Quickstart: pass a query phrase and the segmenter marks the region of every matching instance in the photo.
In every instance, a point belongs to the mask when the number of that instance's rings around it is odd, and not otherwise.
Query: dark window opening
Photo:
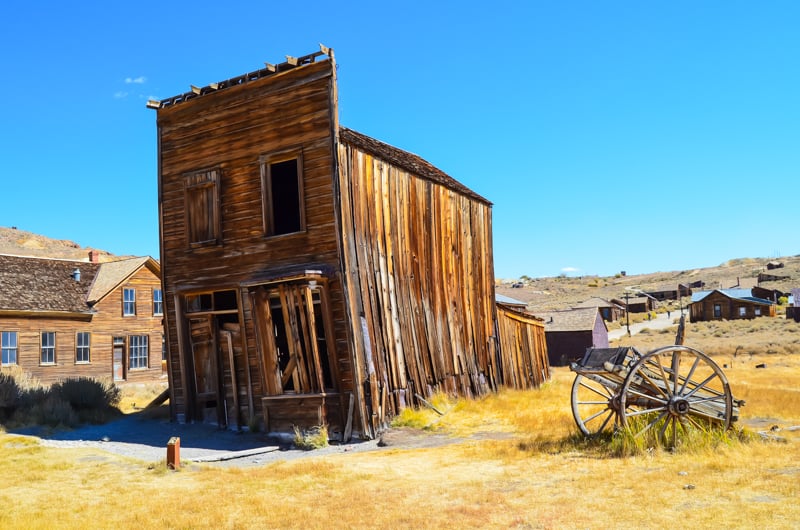
[[[271,236],[295,233],[304,231],[302,165],[302,157],[298,154],[290,158],[262,157],[262,176],[264,219],[264,228],[266,235]]]
[[[186,296],[186,311],[190,313],[214,311],[221,311],[236,310],[238,307],[236,294],[236,290],[228,290],[209,293],[204,293],[189,295]]]

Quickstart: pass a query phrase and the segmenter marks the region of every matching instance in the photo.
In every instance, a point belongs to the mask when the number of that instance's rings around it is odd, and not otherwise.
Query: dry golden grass
[[[451,528],[650,528],[674,526],[793,528],[800,519],[800,439],[789,437],[785,443],[755,441],[673,454],[658,449],[636,457],[612,458],[601,447],[579,441],[568,404],[572,372],[558,367],[552,381],[537,391],[507,391],[476,401],[452,401],[441,395],[433,403],[444,415],[426,409],[417,413],[408,421],[454,437],[454,444],[424,449],[396,449],[308,458],[251,468],[184,467],[180,472],[167,471],[162,463],[141,463],[91,449],[51,449],[38,446],[32,439],[0,434],[1,459],[0,528],[61,528],[90,527],[117,528]],[[769,355],[766,369],[754,369],[750,357],[738,355],[727,371],[735,396],[749,399],[742,415],[745,422],[757,415],[771,418],[784,427],[800,424],[797,396],[792,390],[800,387],[800,356]]]

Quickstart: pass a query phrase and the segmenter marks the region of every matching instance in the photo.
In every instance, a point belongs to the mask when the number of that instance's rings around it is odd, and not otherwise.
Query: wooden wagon
[[[619,428],[627,428],[638,437],[653,431],[660,442],[673,447],[693,429],[707,430],[711,427],[727,429],[738,419],[739,409],[744,403],[733,398],[727,378],[720,367],[707,354],[682,344],[660,348],[643,354],[633,347],[603,348],[589,348],[580,361],[571,365],[571,370],[577,374],[572,386],[571,401],[573,415],[580,431],[589,437]]]

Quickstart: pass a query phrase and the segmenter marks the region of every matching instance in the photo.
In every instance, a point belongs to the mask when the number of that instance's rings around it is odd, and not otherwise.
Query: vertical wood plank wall
[[[417,395],[426,397],[437,390],[465,396],[481,395],[503,384],[525,388],[542,379],[541,367],[533,370],[532,363],[543,363],[544,335],[525,339],[531,347],[525,368],[499,359],[495,352],[493,329],[495,317],[490,205],[394,166],[346,141],[340,141],[339,157],[345,236],[346,275],[358,301],[350,308],[354,334],[363,336],[359,354],[364,356],[364,377],[368,387],[367,412],[374,430],[405,405],[418,403]],[[528,374],[535,372],[534,380],[528,381]],[[500,377],[503,372],[509,375],[506,382]]]

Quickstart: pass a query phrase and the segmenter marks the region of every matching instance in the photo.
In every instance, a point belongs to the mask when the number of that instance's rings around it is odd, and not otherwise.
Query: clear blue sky
[[[264,64],[316,51],[318,41],[334,48],[338,64],[341,124],[420,155],[493,202],[494,254],[497,277],[640,273],[710,266],[738,257],[770,257],[800,254],[800,1],[686,1],[362,2],[50,2],[9,0],[0,15],[0,93],[2,101],[0,224],[118,253],[158,256],[156,114],[144,106],[148,98],[162,99],[187,91],[190,84],[203,85],[258,69]]]

